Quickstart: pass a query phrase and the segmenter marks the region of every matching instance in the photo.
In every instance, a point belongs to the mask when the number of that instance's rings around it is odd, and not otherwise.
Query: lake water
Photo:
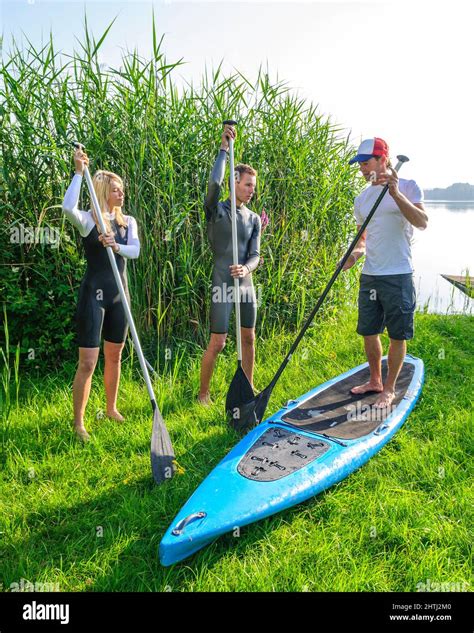
[[[455,275],[465,275],[467,270],[470,276],[474,276],[474,201],[462,202],[440,201],[426,201],[425,207],[429,216],[428,228],[424,231],[414,230],[413,257],[415,270],[414,274],[418,296],[417,301],[419,310],[427,308],[429,312],[444,313],[463,313],[474,314],[474,301],[440,276],[441,273]]]

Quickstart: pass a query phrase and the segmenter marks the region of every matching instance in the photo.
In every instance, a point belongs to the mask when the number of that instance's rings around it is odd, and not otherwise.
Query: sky
[[[472,79],[474,6],[472,0],[404,0],[307,2],[237,2],[167,0],[118,2],[110,0],[84,1],[0,0],[4,57],[13,37],[20,43],[24,33],[35,45],[47,39],[51,29],[56,48],[70,54],[83,34],[84,9],[95,36],[99,37],[116,15],[116,21],[105,41],[101,56],[103,63],[119,68],[123,51],[137,48],[144,57],[149,56],[152,38],[151,21],[153,10],[158,31],[165,34],[164,49],[169,62],[184,58],[185,64],[176,71],[183,81],[199,82],[205,68],[216,67],[222,60],[224,70],[231,72],[237,69],[250,78],[255,78],[260,65],[268,66],[271,74],[286,81],[298,94],[319,106],[319,112],[328,116],[356,146],[364,138],[381,136],[389,143],[392,157],[402,152],[411,158],[403,170],[403,177],[416,179],[422,188],[445,187],[455,182],[474,182],[474,83]]]

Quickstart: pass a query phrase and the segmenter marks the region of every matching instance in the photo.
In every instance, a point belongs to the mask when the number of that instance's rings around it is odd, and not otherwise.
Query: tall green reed
[[[113,28],[113,21],[97,40],[85,20],[84,37],[70,57],[58,54],[52,36],[44,46],[37,48],[30,41],[21,49],[14,41],[2,61],[0,90],[2,162],[0,174],[2,231],[9,231],[13,226],[58,227],[62,238],[58,249],[44,244],[10,244],[0,268],[0,289],[7,306],[15,340],[22,340],[22,350],[33,348],[44,367],[66,353],[73,345],[73,316],[77,290],[84,268],[78,234],[64,221],[60,204],[72,174],[70,139],[78,139],[86,145],[94,169],[106,168],[123,175],[126,185],[126,212],[137,218],[142,246],[141,258],[128,263],[134,316],[149,349],[164,348],[178,339],[200,346],[207,340],[212,257],[207,243],[203,204],[208,176],[219,145],[222,119],[232,116],[239,120],[239,133],[236,143],[236,160],[252,164],[258,171],[258,192],[250,207],[258,213],[265,211],[271,220],[262,237],[262,263],[253,278],[261,290],[258,330],[264,337],[282,326],[293,328],[301,324],[305,312],[317,299],[354,227],[351,216],[353,195],[358,191],[357,177],[346,161],[351,149],[339,130],[312,105],[293,93],[285,82],[273,81],[269,71],[260,68],[255,79],[237,72],[227,77],[221,67],[204,73],[200,84],[180,87],[175,74],[182,61],[167,61],[153,19],[152,26],[152,55],[145,60],[135,51],[124,53],[120,68],[103,67],[99,59],[100,49]],[[343,302],[344,289],[341,283],[330,296],[333,307]],[[88,208],[88,198],[84,190],[80,208]]]
[[[0,377],[0,420],[1,442],[2,452],[6,445],[8,438],[10,423],[10,417],[12,409],[14,403],[17,408],[19,403],[20,381],[19,369],[20,367],[20,344],[17,345],[13,358],[11,360],[10,341],[6,307],[4,304],[3,309],[3,321],[4,347],[0,347],[0,364],[1,368]]]

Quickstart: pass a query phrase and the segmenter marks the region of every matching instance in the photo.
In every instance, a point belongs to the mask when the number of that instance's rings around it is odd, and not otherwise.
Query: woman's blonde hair
[[[95,192],[102,212],[102,216],[108,233],[112,231],[110,221],[106,214],[107,212],[110,213],[115,212],[115,220],[118,225],[124,228],[127,226],[120,207],[115,207],[109,210],[107,200],[109,199],[113,181],[117,181],[123,189],[123,180],[115,173],[103,170],[98,170],[94,175],[92,180]],[[94,217],[98,230],[100,230],[93,203],[91,200],[91,208],[93,209]]]

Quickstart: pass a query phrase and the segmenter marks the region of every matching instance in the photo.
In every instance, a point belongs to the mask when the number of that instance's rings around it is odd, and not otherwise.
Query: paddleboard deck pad
[[[162,564],[169,565],[185,559],[221,535],[271,515],[308,499],[343,479],[370,459],[387,442],[406,420],[421,392],[424,373],[423,361],[407,354],[397,383],[396,397],[390,408],[380,410],[373,406],[378,394],[373,392],[359,395],[350,394],[352,387],[365,383],[369,376],[368,363],[361,365],[319,386],[297,399],[289,401],[286,406],[250,431],[210,473],[182,508],[163,537],[159,551]],[[387,361],[383,358],[383,376],[387,375]]]
[[[377,410],[372,408],[380,393],[374,392],[357,395],[351,393],[352,388],[367,382],[370,376],[369,368],[365,367],[341,380],[334,383],[327,389],[304,401],[281,418],[285,422],[306,430],[317,433],[324,433],[342,439],[353,439],[361,437],[373,431],[378,426],[380,422],[385,420],[405,396],[413,376],[415,366],[408,362],[404,362],[397,381],[395,398],[390,407],[382,408]],[[382,376],[384,382],[387,374],[387,360],[382,362]]]
[[[263,433],[247,452],[238,464],[237,471],[243,476],[256,481],[273,481],[283,478],[304,467],[319,457],[330,448],[329,444],[323,441],[313,440],[290,430],[284,430],[280,428],[270,428]]]

